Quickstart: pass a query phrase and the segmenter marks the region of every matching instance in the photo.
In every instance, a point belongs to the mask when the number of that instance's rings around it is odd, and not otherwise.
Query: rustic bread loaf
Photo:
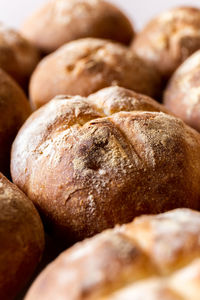
[[[0,172],[0,253],[0,299],[5,300],[10,300],[15,298],[17,294],[24,286],[30,278],[40,260],[44,246],[44,236],[43,227],[39,216],[31,201],[13,184],[11,184]]]
[[[0,22],[0,67],[5,71],[19,83],[23,88],[27,88],[28,81],[31,74],[39,61],[40,57],[38,51],[30,42],[20,35],[17,31],[10,29],[6,27]]]
[[[164,102],[167,108],[181,118],[188,124],[192,127],[199,131],[200,131],[200,70],[200,51],[198,51],[185,61],[177,70],[172,77],[168,85],[164,94]]]
[[[54,97],[60,94],[78,95],[87,96],[92,93],[105,87],[113,85],[118,85],[135,90],[135,91],[152,96],[156,95],[159,91],[160,85],[160,77],[154,68],[148,66],[140,59],[136,56],[127,48],[119,44],[110,42],[105,40],[88,38],[69,43],[59,49],[54,53],[43,59],[37,67],[31,79],[30,88],[30,96],[34,107],[37,108],[49,101]]]
[[[136,106],[138,111],[139,102],[136,95],[128,91],[120,98],[121,104],[120,106],[118,96],[105,97],[105,101],[99,102],[100,93],[97,93],[97,102],[94,94],[88,98],[64,96],[56,98],[40,109],[33,113],[21,129],[12,147],[11,171],[13,180],[34,202],[49,226],[49,230],[63,238],[64,242],[68,240],[76,241],[95,234],[109,227],[131,221],[134,217],[143,213],[156,213],[179,207],[200,208],[200,137],[198,133],[185,125],[182,121],[164,113],[156,112],[129,112]],[[161,106],[155,103],[155,111],[161,110]],[[151,102],[152,107],[154,101],[149,99],[147,105]],[[143,108],[146,97],[141,102]],[[118,112],[123,108],[124,112]]]
[[[21,30],[22,34],[46,54],[54,51],[65,43],[78,39],[88,37],[106,38],[120,42],[129,45],[134,36],[133,28],[127,17],[115,6],[105,1],[99,0],[50,0],[43,7],[25,21]]]
[[[152,216],[145,216],[138,218],[131,223],[102,233],[88,240],[81,242],[64,252],[41,273],[29,290],[25,300],[41,300],[45,299],[52,300],[84,300],[125,300],[199,300],[200,290],[200,213],[186,209],[178,209],[160,215]]]
[[[0,172],[3,172],[5,174],[9,174],[10,166],[10,152],[12,143],[19,129],[31,112],[30,106],[26,97],[24,93],[20,87],[0,68]]]
[[[169,10],[163,13],[151,21],[137,37],[133,43],[133,49],[141,58],[157,67],[157,68],[165,78],[169,78],[179,65],[193,53],[200,48],[200,9],[189,7],[180,7]]]

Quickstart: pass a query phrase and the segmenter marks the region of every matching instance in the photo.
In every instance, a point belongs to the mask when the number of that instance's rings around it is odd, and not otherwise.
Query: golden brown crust
[[[200,131],[200,79],[200,51],[198,51],[185,61],[177,70],[172,77],[165,91],[164,96],[164,102],[166,107],[171,111],[181,118],[189,125],[199,131]]]
[[[115,6],[107,2],[100,0],[54,0],[48,2],[25,22],[21,30],[22,34],[46,54],[54,51],[65,43],[78,39],[88,37],[101,38],[105,38],[117,41],[128,45],[134,37],[134,32],[131,23],[123,13]]]
[[[97,105],[98,101],[94,101],[96,95],[92,95],[89,99],[78,97],[66,97],[62,96],[53,100],[33,114],[21,129],[13,145],[11,167],[13,180],[36,204],[47,221],[51,224],[53,232],[68,239],[78,240],[119,224],[131,221],[133,217],[143,213],[156,213],[178,207],[184,207],[199,208],[200,191],[199,185],[200,177],[200,145],[199,134],[188,127],[180,120],[163,113],[155,112],[121,112],[111,115],[110,107],[115,107],[113,113],[122,109],[116,105],[116,99],[108,97],[101,108]],[[121,99],[126,105],[122,105],[123,109],[129,111],[131,106],[134,110],[134,93],[127,99],[127,95],[132,92],[127,91]],[[155,110],[162,107],[157,104]],[[113,105],[109,103],[113,100]]]
[[[4,26],[1,22],[0,24],[0,67],[5,71],[19,83],[23,88],[27,88],[28,81],[31,74],[39,61],[40,57],[37,49],[17,32]]]
[[[44,104],[56,96],[62,94],[87,96],[105,87],[110,86],[117,85],[134,90],[137,92],[153,96],[158,93],[160,85],[160,77],[154,69],[145,64],[124,46],[104,40],[88,38],[72,42],[62,47],[52,54],[43,59],[37,67],[31,79],[30,88],[30,96],[34,107],[37,108]]]
[[[12,184],[0,173],[0,237],[0,299],[9,300],[13,299],[16,295],[24,286],[30,278],[40,260],[44,246],[44,236],[43,227],[39,216],[31,201],[13,184]]]
[[[161,215],[140,217],[131,223],[111,230],[106,231],[90,239],[77,244],[68,250],[64,252],[43,271],[33,284],[26,297],[25,300],[44,299],[52,300],[55,299],[62,300],[66,299],[66,292],[69,300],[121,300],[121,299],[132,300],[198,300],[200,289],[200,213],[186,209],[178,209]]]
[[[200,11],[198,8],[188,7],[178,7],[165,12],[154,19],[148,24],[140,34],[138,34],[133,44],[133,49],[141,58],[157,67],[164,77],[169,78],[179,65],[193,53],[200,48]]]
[[[24,93],[20,87],[0,68],[0,171],[8,175],[10,167],[9,168],[10,160],[10,151],[12,143],[18,131],[21,126],[25,121],[31,112],[30,106],[26,97]]]

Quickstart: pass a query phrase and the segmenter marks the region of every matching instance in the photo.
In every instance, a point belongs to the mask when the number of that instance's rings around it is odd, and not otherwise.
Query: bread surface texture
[[[105,1],[99,0],[54,0],[52,1],[48,1],[45,5],[26,20],[21,29],[22,34],[44,53],[49,53],[54,51],[66,43],[78,39],[88,37],[111,39],[127,45],[130,43],[134,36],[133,26],[125,15],[115,6]]]
[[[7,300],[15,299],[17,294],[26,284],[32,275],[42,256],[44,245],[44,233],[42,224],[39,215],[31,201],[13,184],[11,183],[0,173],[0,253],[0,299]]]
[[[200,213],[187,209],[178,209],[163,214],[152,216],[153,215],[138,217],[130,224],[119,226],[114,229],[106,231],[92,238],[77,244],[68,250],[64,252],[43,271],[32,285],[24,300],[46,299],[51,300],[65,300],[67,295],[67,300],[124,300],[199,300],[200,288]]]
[[[0,70],[0,172],[4,173],[4,175],[8,175],[10,168],[10,152],[12,143],[18,131],[22,125],[28,117],[30,115],[31,111],[30,105],[23,91],[14,80],[1,69]]]
[[[191,7],[176,7],[161,14],[146,25],[144,29],[137,36],[133,44],[133,49],[141,58],[157,67],[164,78],[168,79],[181,63],[197,50],[200,49],[200,9]]]
[[[198,51],[190,57],[179,67],[170,80],[164,94],[164,103],[167,108],[172,112],[181,118],[189,125],[194,128],[198,131],[200,131],[200,81],[199,77],[200,71],[200,51]]]
[[[85,98],[80,97],[62,96],[56,98],[32,114],[20,130],[15,140],[12,148],[11,171],[13,180],[33,201],[39,209],[51,231],[65,240],[79,240],[93,235],[115,225],[130,222],[135,216],[145,213],[157,213],[179,207],[199,208],[200,192],[199,184],[200,180],[200,138],[198,133],[184,124],[181,120],[159,111],[166,111],[161,105],[149,98],[118,87],[111,87]]]
[[[38,108],[49,101],[54,97],[61,94],[87,96],[105,87],[119,85],[133,90],[137,92],[151,96],[155,96],[159,93],[160,85],[160,76],[154,68],[146,64],[125,46],[109,41],[100,39],[88,38],[71,42],[63,46],[53,53],[43,59],[37,67],[32,76],[30,84],[30,97],[34,108]]]

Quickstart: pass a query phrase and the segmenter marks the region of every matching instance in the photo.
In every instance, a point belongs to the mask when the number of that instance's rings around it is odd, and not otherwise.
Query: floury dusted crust
[[[138,111],[141,97],[141,110],[146,109],[144,105],[145,98],[152,111],[155,102],[155,111],[162,111],[162,106],[150,99],[126,90],[114,87],[113,92],[113,98],[105,96],[106,92],[102,91],[87,98],[61,96],[55,99],[34,113],[27,121],[20,131],[13,145],[11,169],[13,181],[31,198],[40,211],[53,233],[62,237],[63,241],[72,240],[79,240],[97,233],[116,224],[130,222],[135,216],[145,213],[157,213],[177,207],[199,208],[200,192],[199,184],[200,180],[200,141],[199,134],[188,127],[180,120],[161,112],[150,112]],[[121,103],[126,103],[120,112],[117,99],[121,93]],[[105,101],[99,104],[100,94],[104,94]],[[107,94],[111,93],[111,89],[107,89]],[[137,111],[133,112],[136,106]]]

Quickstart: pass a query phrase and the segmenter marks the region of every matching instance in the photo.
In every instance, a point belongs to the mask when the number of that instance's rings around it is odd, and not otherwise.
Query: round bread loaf
[[[4,70],[20,84],[23,88],[27,88],[28,81],[31,74],[39,61],[40,57],[37,49],[17,32],[4,26],[1,22],[0,24],[0,67]]]
[[[54,97],[61,94],[77,95],[86,96],[105,87],[113,85],[118,85],[135,90],[135,91],[152,96],[158,93],[160,85],[160,77],[154,68],[148,66],[127,48],[119,44],[110,42],[105,40],[88,38],[69,43],[62,47],[54,53],[43,59],[37,67],[31,79],[30,88],[30,95],[34,107],[37,108],[49,101]]]
[[[30,115],[31,111],[29,103],[24,93],[20,87],[0,68],[0,171],[7,175],[9,174],[10,164],[10,151],[12,143],[19,129],[26,119]]]
[[[151,21],[137,37],[133,43],[133,49],[141,58],[157,67],[157,68],[165,78],[169,78],[179,65],[193,53],[200,48],[200,11],[198,8],[186,7],[180,7],[169,10],[163,13]]]
[[[11,184],[0,172],[0,253],[0,299],[5,300],[10,300],[15,298],[17,294],[24,286],[30,278],[40,260],[44,246],[44,236],[43,227],[39,216],[31,201],[13,184]]]
[[[25,300],[41,300],[45,299],[52,300],[56,299],[61,300],[87,300],[91,299],[100,300],[151,300],[198,300],[200,292],[200,213],[185,209],[178,209],[164,214],[153,216],[146,216],[138,218],[132,223],[106,231],[86,241],[80,243],[74,246],[70,249],[64,252],[41,273],[29,290]]]
[[[126,44],[130,43],[134,36],[133,28],[130,22],[124,14],[115,6],[105,1],[99,0],[52,0],[48,2],[25,22],[21,30],[22,34],[46,54],[54,51],[65,43],[78,39],[88,37],[105,38],[117,41]]]
[[[164,102],[168,109],[184,120],[189,125],[199,131],[200,131],[200,51],[198,51],[185,61],[177,70],[172,77],[168,85],[164,94]]]
[[[188,207],[198,209],[200,205],[200,137],[198,133],[185,125],[182,121],[164,113],[156,112],[130,112],[136,106],[138,111],[139,99],[143,96],[136,97],[128,91],[120,98],[121,106],[117,97],[105,97],[105,101],[99,102],[99,92],[95,103],[95,94],[88,99],[79,97],[62,96],[55,99],[32,114],[20,130],[12,148],[11,171],[13,180],[33,201],[39,209],[51,232],[63,238],[63,242],[80,240],[93,235],[116,224],[130,222],[135,216],[145,213],[157,213],[177,207]],[[157,103],[154,110],[159,110],[158,105]],[[145,99],[144,97],[141,110],[144,106]],[[119,112],[123,106],[124,112]],[[123,105],[124,100],[127,104]]]

